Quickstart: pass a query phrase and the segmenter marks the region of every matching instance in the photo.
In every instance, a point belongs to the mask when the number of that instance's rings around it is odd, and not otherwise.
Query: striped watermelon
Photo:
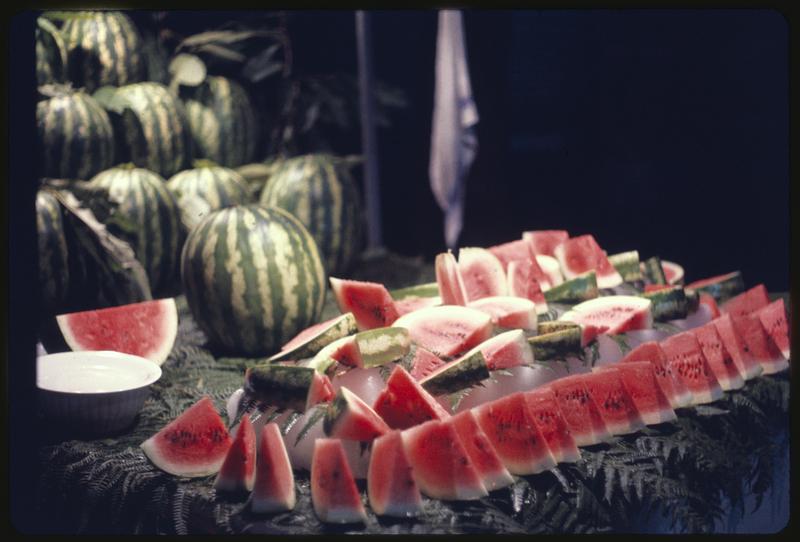
[[[161,288],[169,288],[176,277],[181,237],[178,207],[173,197],[166,187],[164,179],[155,173],[129,165],[125,165],[104,171],[94,177],[87,186],[91,188],[99,188],[108,190],[110,199],[118,204],[117,211],[134,226],[136,232],[120,231],[116,228],[112,232],[128,242],[147,273],[154,294]]]
[[[255,159],[258,141],[259,124],[256,110],[246,90],[234,80],[219,76],[209,76],[199,87],[183,87],[181,91],[197,155],[227,167],[236,167],[250,162]]]
[[[82,92],[74,92],[64,87],[46,87],[54,96],[37,103],[37,121],[39,144],[39,164],[42,177],[86,180],[95,174],[114,165],[114,140],[112,126],[108,115],[92,97]]]
[[[114,127],[119,162],[131,162],[167,178],[184,169],[190,162],[192,155],[192,144],[190,131],[185,109],[179,99],[162,84],[150,82],[144,82],[124,86],[117,88],[105,87],[94,94],[95,98],[110,112]]]
[[[67,52],[65,43],[59,30],[48,20],[41,16],[37,20],[35,52],[36,50],[36,69],[38,86],[54,83],[65,83],[67,75]]]
[[[68,253],[60,204],[55,196],[47,190],[39,190],[36,199],[37,224],[39,259],[39,274],[42,308],[45,313],[58,313],[67,299],[69,283]]]
[[[353,180],[344,167],[337,167],[334,157],[322,154],[310,154],[289,159],[282,163],[270,178],[261,195],[260,203],[283,208],[293,214],[306,226],[318,245],[328,275],[340,275],[348,269],[360,249],[362,226],[362,213],[359,193]]]
[[[281,209],[253,205],[229,207],[210,214],[190,234],[184,246],[181,261],[181,272],[187,300],[195,319],[212,342],[228,350],[247,355],[260,355],[273,353],[300,331],[319,320],[325,296],[324,270],[314,241],[305,228],[296,218]]]
[[[61,30],[67,49],[70,79],[75,86],[85,88],[89,93],[104,85],[120,86],[143,81],[146,74],[144,57],[142,53],[142,42],[139,32],[128,16],[120,12],[108,11],[84,11],[72,13],[65,22]]]
[[[210,212],[235,205],[243,205],[250,202],[250,194],[244,179],[234,170],[217,166],[203,160],[194,162],[195,169],[183,170],[167,180],[167,187],[174,196],[180,208],[184,224],[190,229],[195,226]]]

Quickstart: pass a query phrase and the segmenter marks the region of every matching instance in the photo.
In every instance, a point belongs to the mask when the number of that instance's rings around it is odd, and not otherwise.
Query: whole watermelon
[[[337,164],[335,157],[323,154],[310,154],[292,158],[283,162],[269,179],[261,194],[260,203],[285,209],[298,218],[306,227],[314,238],[320,250],[327,272],[332,275],[346,272],[361,248],[363,226],[362,208],[357,187],[346,168]]]
[[[35,51],[36,59],[37,82],[39,86],[47,84],[60,83],[65,83],[67,79],[67,52],[65,43],[59,30],[47,19],[40,16],[37,20]]]
[[[142,53],[142,42],[139,32],[128,16],[121,12],[109,11],[81,11],[72,13],[65,22],[61,30],[67,49],[70,81],[77,87],[84,87],[89,93],[104,85],[121,86],[142,81],[146,74],[144,57]]]
[[[118,160],[122,162],[130,162],[166,177],[173,175],[187,166],[191,159],[192,152],[190,132],[185,110],[179,99],[162,84],[150,82],[144,82],[124,86],[117,88],[106,87],[95,93],[95,97],[111,113],[117,142]]]
[[[199,160],[194,163],[195,167],[176,174],[167,181],[167,187],[173,194],[180,208],[183,221],[187,228],[191,229],[195,226],[209,213],[226,207],[250,203],[251,199],[247,184],[243,177],[234,170],[214,165],[206,161]]]
[[[324,271],[314,240],[295,217],[280,209],[252,204],[227,208],[210,214],[190,233],[184,246],[181,259],[181,275],[188,303],[195,320],[213,343],[230,352],[248,356],[266,355],[272,353],[303,329],[317,322],[321,314],[326,289]]]
[[[125,165],[104,171],[92,178],[87,188],[100,188],[108,190],[109,198],[118,205],[117,210],[131,227],[133,231],[121,231],[115,228],[110,232],[128,242],[147,273],[153,293],[170,288],[177,278],[178,260],[182,237],[179,209],[171,193],[167,190],[165,180],[156,173],[129,165]]]
[[[234,80],[219,76],[209,76],[199,87],[183,87],[182,91],[197,155],[227,167],[236,167],[250,162],[254,159],[259,135],[257,113],[246,90]]]
[[[80,91],[74,92],[65,87],[47,86],[48,91],[53,95],[49,99],[45,99],[37,103],[37,116],[39,165],[42,177],[84,180],[113,165],[115,156],[114,138],[111,122],[106,112],[92,97]]]
[[[37,232],[39,260],[39,274],[41,307],[44,314],[54,314],[60,311],[67,301],[70,276],[69,272],[68,249],[65,234],[61,207],[56,197],[50,192],[46,190],[39,190],[36,199]]]

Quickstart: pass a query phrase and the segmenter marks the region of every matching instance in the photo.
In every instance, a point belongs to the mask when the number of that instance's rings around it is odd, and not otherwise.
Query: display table
[[[180,324],[175,347],[133,427],[119,436],[88,441],[50,429],[47,444],[40,451],[41,470],[37,498],[42,529],[52,532],[125,534],[134,533],[264,533],[287,534],[359,533],[496,533],[625,532],[772,532],[782,529],[788,521],[789,403],[789,374],[752,379],[743,389],[727,393],[715,404],[679,410],[676,422],[658,425],[604,444],[581,449],[582,458],[577,464],[562,464],[548,472],[520,478],[512,486],[493,492],[481,501],[448,502],[424,498],[422,517],[407,520],[377,518],[367,506],[368,520],[365,525],[334,526],[320,523],[312,511],[307,471],[296,471],[297,505],[293,512],[259,516],[251,513],[245,500],[225,500],[212,490],[213,477],[183,480],[154,468],[138,446],[201,397],[209,394],[221,410],[230,394],[243,383],[244,368],[256,360],[215,357],[190,315],[184,297],[178,300]],[[379,255],[361,263],[352,278],[382,281],[390,288],[433,281],[433,270],[419,261]],[[329,292],[323,318],[339,313]],[[364,480],[358,482],[367,505]]]

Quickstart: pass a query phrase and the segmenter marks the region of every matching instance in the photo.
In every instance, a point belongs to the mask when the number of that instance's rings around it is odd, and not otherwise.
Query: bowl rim
[[[160,379],[162,375],[162,370],[157,364],[145,358],[131,354],[108,350],[88,351],[70,351],[47,354],[37,357],[36,364],[36,386],[39,391],[70,395],[99,396],[136,391],[149,386]],[[72,390],[58,389],[58,386],[42,384],[39,379],[42,370],[52,363],[84,363],[87,358],[100,362],[108,361],[109,358],[115,358],[113,364],[121,364],[136,368],[147,377],[144,383],[131,387],[122,386],[101,391],[91,390]]]

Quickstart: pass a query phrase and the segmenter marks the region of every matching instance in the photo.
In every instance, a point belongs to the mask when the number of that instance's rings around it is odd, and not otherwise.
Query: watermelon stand
[[[675,422],[653,426],[611,442],[582,449],[582,460],[533,476],[520,477],[512,486],[495,491],[478,501],[448,502],[424,498],[423,515],[415,520],[379,519],[367,506],[368,520],[364,526],[331,526],[318,521],[311,506],[308,472],[296,471],[297,505],[294,512],[255,516],[242,499],[225,499],[212,491],[213,477],[190,479],[177,478],[155,468],[138,446],[203,395],[208,393],[220,410],[230,394],[242,384],[244,368],[253,360],[214,357],[191,316],[184,297],[178,297],[179,327],[177,342],[134,427],[118,437],[84,441],[65,435],[52,435],[39,452],[41,470],[37,490],[38,517],[47,518],[46,530],[64,533],[255,533],[290,534],[357,533],[374,534],[629,532],[774,532],[785,527],[789,517],[788,492],[789,437],[788,432],[789,378],[785,375],[759,377],[715,403],[682,410]],[[391,288],[433,281],[433,269],[419,261],[400,258],[388,254],[357,266],[359,280],[381,281]],[[328,319],[338,313],[329,292],[323,317]],[[366,505],[365,481],[358,481]]]

